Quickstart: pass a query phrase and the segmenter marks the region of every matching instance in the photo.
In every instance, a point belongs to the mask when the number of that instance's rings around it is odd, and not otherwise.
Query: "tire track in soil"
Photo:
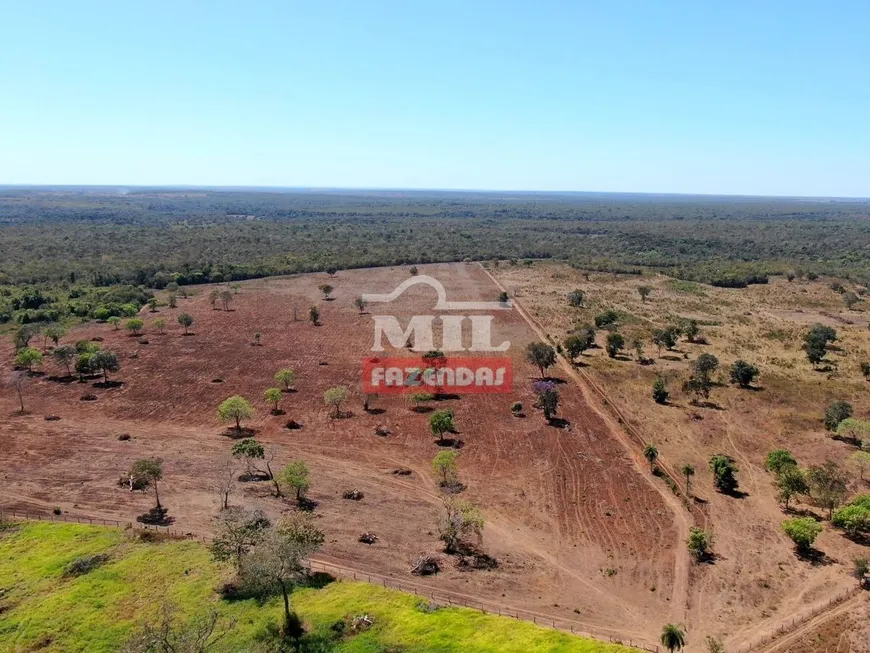
[[[672,605],[676,611],[678,620],[684,620],[688,610],[689,594],[689,573],[690,561],[684,546],[690,525],[682,507],[671,493],[648,479],[639,468],[638,472],[654,490],[660,494],[673,513],[674,521],[678,527],[678,534],[675,550],[674,579],[672,593]],[[581,389],[588,405],[598,412],[611,426],[610,430],[628,452],[638,468],[638,462],[625,435],[610,422],[598,407],[590,401],[591,394],[580,376],[561,355],[557,355],[559,365]],[[512,305],[535,333],[541,342],[550,344],[543,329],[537,324],[516,298],[511,298]],[[495,286],[503,293],[508,291],[487,269],[480,264],[480,268]]]

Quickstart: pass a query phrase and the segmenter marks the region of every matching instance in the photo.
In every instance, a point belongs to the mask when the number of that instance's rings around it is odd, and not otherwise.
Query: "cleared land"
[[[691,567],[689,631],[718,634],[735,647],[744,645],[855,583],[849,576],[854,558],[868,556],[868,549],[828,525],[815,544],[826,555],[820,565],[798,559],[779,525],[788,516],[777,502],[771,476],[762,468],[766,454],[777,447],[791,450],[802,466],[833,460],[851,473],[848,496],[867,490],[851,460],[856,446],[829,437],[821,424],[826,405],[833,400],[849,400],[859,418],[870,416],[869,388],[859,366],[870,359],[867,303],[861,303],[847,311],[841,295],[830,288],[831,279],[788,281],[777,276],[768,284],[739,289],[724,289],[657,276],[632,276],[582,272],[562,264],[537,262],[531,267],[502,264],[490,270],[552,338],[559,343],[576,324],[592,323],[595,315],[611,307],[620,314],[619,331],[626,337],[627,349],[622,359],[610,359],[602,348],[590,349],[577,359],[581,371],[602,387],[636,430],[656,445],[662,458],[673,470],[692,463],[697,472],[691,483],[701,511],[714,534],[715,562]],[[705,351],[719,357],[720,369],[709,407],[697,407],[681,389],[692,360]],[[839,339],[818,372],[812,369],[801,349],[803,335],[814,322],[835,326]],[[707,344],[692,344],[681,338],[674,350],[658,352],[650,342],[651,330],[676,323],[681,318],[696,318]],[[742,499],[715,492],[707,460],[715,453],[729,454],[737,461]],[[729,385],[727,368],[738,358],[757,365],[762,373],[754,390]],[[669,380],[670,403],[660,406],[651,399],[652,380],[660,374]],[[587,293],[584,308],[569,308],[566,293],[579,287]],[[644,342],[644,356],[654,359],[654,364],[639,365],[632,344],[636,338]],[[798,501],[794,511],[822,516],[823,510]],[[644,303],[637,290],[641,285],[653,288],[649,299]],[[859,629],[850,634],[857,643],[867,636]],[[598,343],[603,346],[604,332],[598,331]]]
[[[262,605],[254,600],[221,601],[214,592],[222,577],[203,544],[189,541],[144,542],[119,529],[74,525],[22,523],[6,526],[0,533],[0,642],[3,651],[116,652],[135,628],[156,621],[161,605],[171,606],[176,627],[213,609],[220,615],[215,634],[226,632],[213,650],[237,653],[271,651],[275,639],[274,624],[280,619],[281,607],[278,597]],[[510,619],[486,615],[469,609],[431,606],[418,597],[361,583],[334,581],[323,586],[302,587],[293,592],[292,604],[306,624],[308,633],[301,643],[301,651],[517,651],[560,651],[580,653],[617,653],[628,649],[587,640]],[[339,634],[333,627],[338,621],[348,624],[359,615],[368,615],[375,625],[361,634]],[[66,570],[72,562],[103,555],[101,564],[85,574],[71,575]]]
[[[244,282],[229,311],[213,310],[208,300],[210,286],[200,286],[175,309],[142,310],[147,344],[104,323],[77,327],[62,342],[96,338],[121,356],[120,386],[108,388],[51,378],[64,373],[47,362],[45,376],[32,378],[24,391],[28,414],[16,415],[17,401],[9,387],[3,387],[0,464],[4,474],[0,500],[8,506],[50,508],[56,505],[72,514],[132,518],[151,506],[151,495],[126,491],[117,481],[137,458],[162,456],[166,472],[160,491],[178,530],[206,534],[219,502],[210,487],[232,444],[215,416],[218,403],[238,393],[254,401],[259,413],[249,424],[259,441],[276,451],[274,468],[301,457],[312,468],[312,498],[327,538],[323,556],[359,568],[407,578],[411,559],[420,553],[440,551],[434,519],[441,498],[429,464],[438,449],[427,429],[428,415],[413,412],[401,397],[381,397],[371,406],[384,412],[363,412],[359,364],[372,348],[372,315],[360,315],[352,302],[360,293],[389,292],[408,276],[408,269],[395,267]],[[515,310],[496,313],[492,340],[510,340],[516,387],[513,395],[478,395],[436,402],[454,410],[462,446],[459,462],[466,497],[482,506],[487,520],[483,548],[500,562],[497,570],[466,572],[449,565],[425,583],[576,621],[591,632],[654,642],[663,623],[684,619],[686,554],[682,543],[685,515],[677,508],[669,490],[653,480],[625,446],[613,424],[563,372],[561,415],[571,428],[549,427],[533,406],[531,383],[538,373],[523,360],[523,349],[537,336]],[[445,284],[450,300],[495,300],[499,291],[479,265],[445,264],[419,267]],[[286,366],[297,372],[297,392],[284,395],[284,416],[271,416],[262,395],[277,370]],[[385,310],[404,321],[414,314],[431,314],[435,292],[416,285]],[[288,505],[270,496],[270,484],[242,482],[230,502],[261,506],[275,516]],[[349,387],[348,418],[330,421],[322,393],[336,384]],[[193,335],[184,336],[175,318],[182,311],[194,316]],[[381,539],[372,547],[356,541],[362,531],[375,531]],[[320,307],[322,326],[314,326],[305,318],[311,304]],[[361,502],[343,500],[342,491],[355,488],[366,494]],[[167,320],[167,332],[161,335],[148,325],[155,317]],[[509,406],[519,400],[526,408],[526,418],[512,417]],[[333,301],[323,301],[318,284],[334,285]],[[284,427],[290,418],[304,425],[296,431]],[[390,432],[385,438],[374,434],[379,425]],[[262,345],[251,344],[259,331]],[[411,476],[393,474],[404,467]],[[92,392],[96,401],[80,400]]]

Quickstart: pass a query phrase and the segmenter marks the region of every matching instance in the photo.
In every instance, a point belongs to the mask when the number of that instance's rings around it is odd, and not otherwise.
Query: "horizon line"
[[[114,190],[137,189],[168,190],[204,190],[230,192],[243,190],[267,192],[272,191],[298,192],[407,192],[500,194],[513,193],[528,195],[628,195],[662,197],[683,197],[765,199],[824,200],[857,201],[863,202],[870,201],[870,196],[804,195],[793,195],[656,191],[616,191],[570,190],[508,189],[368,186],[298,186],[207,184],[106,184],[90,183],[84,184],[54,183],[0,183],[0,190],[15,189],[110,189]]]

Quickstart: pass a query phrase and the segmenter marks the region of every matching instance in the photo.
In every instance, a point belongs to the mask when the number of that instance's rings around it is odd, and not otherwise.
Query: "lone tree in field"
[[[38,349],[30,347],[26,347],[17,351],[15,358],[15,363],[18,365],[26,368],[28,372],[32,372],[34,366],[42,365],[43,359],[43,354]]]
[[[289,463],[276,475],[276,479],[279,493],[284,492],[294,492],[297,503],[302,504],[305,499],[305,496],[310,487],[309,469],[303,460],[297,460]]]
[[[735,465],[733,459],[726,455],[722,454],[717,454],[710,458],[710,468],[714,476],[714,484],[719,491],[726,494],[732,494],[738,489],[738,482],[735,475],[739,470]]]
[[[432,462],[433,469],[439,479],[439,485],[442,487],[450,487],[455,485],[458,480],[458,467],[457,462],[458,452],[451,450],[441,450],[434,458]]]
[[[284,390],[289,391],[293,388],[295,380],[295,372],[291,369],[285,368],[280,370],[274,375],[274,380],[284,385]]]
[[[354,301],[354,306],[358,309],[358,313],[361,315],[364,313],[367,306],[367,302],[362,296],[358,296]]]
[[[220,297],[220,292],[216,289],[212,289],[209,294],[209,301],[211,305],[213,310],[215,310],[217,302]]]
[[[647,298],[652,292],[652,287],[644,285],[637,287],[637,291],[641,298],[642,302],[646,302]]]
[[[189,328],[194,322],[194,318],[186,313],[181,313],[177,319],[179,324],[183,327],[184,331],[184,335],[189,335]]]
[[[589,348],[589,344],[587,338],[574,334],[576,335],[570,335],[564,339],[562,344],[563,348],[568,355],[570,361],[573,362],[579,356]]]
[[[51,340],[56,348],[59,343],[59,341],[66,333],[65,329],[59,325],[51,325],[45,329],[44,333],[44,337]],[[45,346],[42,348],[45,349]]]
[[[663,346],[666,350],[670,350],[677,344],[677,334],[670,328],[665,329],[655,329],[652,333],[651,341],[657,347],[658,355],[661,356],[661,350]]]
[[[74,346],[68,345],[55,348],[52,352],[52,356],[55,361],[65,367],[67,372],[68,377],[72,375],[72,370],[71,365],[76,357],[76,350]]]
[[[113,326],[113,330],[119,330],[122,321],[120,317],[116,316],[111,316],[105,321],[109,324]]]
[[[793,542],[798,552],[803,555],[807,554],[812,550],[812,546],[816,538],[823,530],[823,526],[810,517],[787,519],[781,525],[783,531]]]
[[[852,417],[853,411],[851,404],[845,401],[834,401],[828,405],[825,411],[824,420],[825,429],[829,431],[836,431],[840,423],[847,419]]]
[[[429,350],[423,354],[421,358],[423,363],[426,367],[424,373],[429,373],[432,377],[434,381],[434,391],[435,397],[439,397],[442,393],[442,388],[439,379],[439,371],[447,366],[447,359],[444,353],[439,350]]]
[[[223,401],[218,408],[218,416],[221,422],[235,422],[235,431],[242,432],[241,421],[253,417],[254,411],[252,405],[243,397],[236,395]]]
[[[15,390],[18,396],[20,405],[19,413],[25,413],[25,405],[23,399],[23,391],[26,380],[26,375],[22,372],[16,371],[11,373],[11,383]]]
[[[337,418],[341,416],[341,406],[348,396],[348,391],[346,387],[342,386],[339,386],[328,389],[324,394],[324,401],[325,405],[332,408],[330,415],[331,418]]]
[[[687,541],[687,548],[697,563],[706,559],[710,553],[710,549],[712,545],[712,535],[706,531],[698,527],[691,527]]]
[[[585,299],[585,294],[583,290],[579,289],[576,289],[569,292],[567,296],[568,304],[573,307],[582,307]]]
[[[38,334],[40,330],[40,326],[36,324],[24,324],[15,333],[13,337],[14,346],[16,350],[24,348],[28,346],[31,339]]]
[[[319,326],[320,313],[319,309],[315,306],[312,306],[309,310],[309,319],[314,326]]]
[[[553,347],[543,342],[534,342],[529,344],[526,350],[526,357],[527,361],[539,369],[541,379],[545,378],[546,370],[555,364],[556,360],[556,354]]]
[[[229,290],[224,290],[220,292],[220,299],[223,306],[224,311],[229,311],[229,306],[233,299],[233,293]]]
[[[616,331],[613,331],[607,335],[605,348],[609,357],[614,359],[618,356],[625,345],[625,339],[623,335]]]
[[[815,503],[828,511],[828,520],[832,518],[833,512],[844,500],[846,493],[848,480],[847,476],[834,461],[828,460],[824,464],[811,466],[806,474],[810,490],[810,494]]]
[[[156,506],[156,511],[160,513],[163,509],[160,502],[158,488],[158,482],[162,480],[163,476],[162,460],[158,458],[140,459],[135,462],[130,472],[135,484],[141,487],[149,486],[153,487],[155,496]]]
[[[429,426],[433,436],[437,437],[439,445],[443,443],[445,433],[452,433],[455,429],[454,415],[452,410],[448,409],[435,411],[429,418]]]
[[[865,480],[865,475],[867,470],[870,469],[870,451],[862,451],[855,451],[850,457],[859,472],[859,478],[863,483]]]
[[[272,404],[272,415],[280,415],[279,404],[282,398],[282,392],[280,388],[272,387],[264,391],[264,398],[267,402]]]
[[[686,464],[681,468],[681,472],[684,476],[686,480],[686,493],[687,497],[691,496],[690,489],[690,485],[691,477],[694,476],[696,471],[694,465],[690,464]]]
[[[784,510],[789,511],[789,504],[792,498],[799,495],[808,495],[810,491],[806,471],[797,467],[796,465],[784,465],[776,474],[774,485],[777,490],[777,499],[783,503]]]
[[[507,292],[503,291],[499,293],[498,299],[497,301],[502,304],[507,304],[509,301],[509,296]]]
[[[290,596],[294,587],[307,573],[303,561],[321,548],[325,538],[323,532],[319,530],[311,514],[303,512],[292,512],[283,517],[272,527],[266,530],[261,540],[241,559],[240,577],[245,587],[256,596],[265,598],[279,591],[283,599],[284,611],[283,635],[298,642],[304,632],[301,620],[290,609]]]
[[[446,553],[451,554],[459,550],[465,540],[472,537],[476,538],[478,544],[482,541],[484,522],[483,514],[470,501],[451,498],[445,498],[443,502],[443,509],[439,517],[437,525],[440,539],[444,542]]]
[[[768,453],[765,460],[764,466],[766,470],[775,474],[779,474],[787,467],[797,467],[797,462],[793,455],[790,451],[783,449],[776,449]]]
[[[127,321],[125,325],[126,329],[136,336],[140,335],[142,330],[144,326],[144,320],[137,318],[132,318]]]
[[[823,360],[826,354],[828,344],[836,341],[837,337],[836,331],[832,327],[816,324],[810,330],[804,337],[804,341],[803,348],[809,361],[815,369],[819,363]]]
[[[841,420],[836,428],[836,436],[845,441],[853,443],[857,446],[867,446],[870,450],[870,421],[856,419],[851,417]]]
[[[418,269],[416,266],[412,266],[409,270],[410,274],[413,276],[417,275],[418,273]]]
[[[152,326],[159,334],[163,334],[165,332],[166,324],[166,319],[158,318],[152,321]]]
[[[92,370],[103,374],[104,383],[108,384],[109,380],[108,372],[117,372],[120,368],[119,357],[113,352],[105,350],[98,350],[90,356],[90,366]]]
[[[681,627],[673,624],[666,624],[663,628],[660,639],[661,644],[671,653],[675,651],[682,650],[685,645],[685,632]]]
[[[748,388],[754,380],[759,374],[759,369],[755,366],[743,360],[737,360],[730,366],[730,380],[732,384],[737,384],[742,388]]]
[[[665,379],[660,375],[657,376],[653,383],[652,390],[652,397],[656,403],[663,405],[667,403],[669,396]]]
[[[683,386],[684,391],[690,392],[702,397],[706,400],[709,399],[710,392],[714,384],[711,375],[718,367],[719,361],[714,355],[705,353],[699,356],[693,363],[692,368],[692,373]]]
[[[532,384],[532,388],[537,397],[535,406],[543,411],[546,420],[551,423],[557,412],[560,398],[556,384],[550,381],[538,381]]]
[[[252,510],[237,506],[222,509],[214,520],[214,535],[210,548],[213,558],[220,562],[231,562],[238,571],[243,557],[261,541],[271,524],[265,513],[261,510]]]
[[[687,319],[681,322],[680,330],[689,343],[694,343],[700,334],[700,329],[697,320],[693,319]]]
[[[644,458],[649,462],[651,474],[655,469],[655,465],[658,459],[658,450],[656,446],[652,443],[648,443],[645,447],[643,451]]]
[[[332,285],[328,284],[321,284],[318,289],[322,292],[324,299],[329,299],[331,294],[334,289]]]

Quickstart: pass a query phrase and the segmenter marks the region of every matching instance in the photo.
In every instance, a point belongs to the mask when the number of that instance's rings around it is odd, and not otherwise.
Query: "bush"
[[[607,328],[616,325],[619,319],[618,313],[614,309],[609,309],[595,316],[594,320],[596,328]]]
[[[669,397],[669,393],[667,389],[665,379],[661,376],[657,376],[653,384],[652,391],[652,396],[655,402],[663,405],[667,403]]]
[[[743,360],[737,360],[732,365],[730,369],[730,377],[731,383],[736,383],[742,388],[748,388],[759,373],[759,369],[755,366]]]
[[[80,576],[90,572],[106,563],[111,558],[106,554],[96,554],[79,558],[68,564],[65,568],[64,575],[70,577]]]
[[[785,520],[781,525],[782,529],[791,539],[799,551],[805,553],[811,549],[813,543],[818,535],[823,530],[823,526],[810,517]]]
[[[825,409],[824,423],[825,429],[829,431],[835,431],[841,422],[851,417],[854,412],[850,403],[843,401],[834,401]]]

